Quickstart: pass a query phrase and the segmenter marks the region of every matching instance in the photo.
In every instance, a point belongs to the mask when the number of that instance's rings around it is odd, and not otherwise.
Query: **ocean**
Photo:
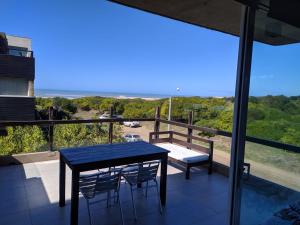
[[[65,90],[35,89],[35,96],[38,97],[62,97],[71,99],[90,96],[112,97],[117,98],[137,98],[152,99],[156,99],[167,98],[170,96],[166,95],[155,94],[135,93],[131,93],[113,92],[87,91],[69,90]]]

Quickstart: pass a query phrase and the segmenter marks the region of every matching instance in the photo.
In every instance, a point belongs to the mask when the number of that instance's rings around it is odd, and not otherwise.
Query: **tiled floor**
[[[142,190],[137,190],[135,193],[138,219],[135,223],[130,198],[130,191],[126,183],[122,183],[121,192],[121,202],[125,219],[125,224],[130,225],[134,224],[145,225],[226,225],[228,182],[226,177],[215,173],[209,176],[206,170],[201,170],[193,171],[191,177],[188,181],[184,179],[184,173],[172,166],[168,166],[167,206],[162,216],[159,212],[158,200],[154,190],[150,191],[147,200],[144,196]],[[70,171],[67,169],[67,190],[66,194],[67,204],[63,209],[58,206],[58,161],[47,161],[49,162],[32,163],[19,166],[0,167],[0,225],[56,225],[69,224],[70,210]],[[97,202],[91,205],[92,221],[93,225],[116,225],[121,223],[118,207],[112,207],[107,209],[105,202]],[[80,198],[79,221],[79,225],[84,225],[88,224],[88,220],[86,203],[83,198]]]

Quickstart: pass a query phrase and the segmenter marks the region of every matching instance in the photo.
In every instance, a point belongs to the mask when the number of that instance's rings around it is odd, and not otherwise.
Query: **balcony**
[[[21,120],[19,119],[26,120],[31,120],[35,119],[35,111],[34,106],[35,108],[35,99],[34,97],[12,96],[1,96],[0,94],[0,115],[3,120]]]
[[[51,136],[51,129],[55,126],[60,126],[64,124],[84,124],[88,126],[92,123],[118,123],[124,119],[104,119],[100,120],[94,120],[11,122],[3,122],[4,126],[27,126],[36,125],[49,129],[49,144],[43,152],[18,154],[10,156],[2,156],[0,163],[23,163],[22,165],[4,166],[0,167],[0,216],[0,224],[29,224],[34,225],[61,224],[70,225],[70,170],[67,169],[66,198],[66,205],[63,209],[58,206],[59,194],[59,164],[57,158],[58,154],[55,150],[55,142]],[[228,168],[229,156],[219,149],[216,136],[215,139],[216,146],[214,150],[214,171],[212,175],[207,175],[207,169],[202,167],[192,169],[190,180],[185,180],[185,170],[179,165],[172,163],[168,165],[167,192],[167,202],[166,209],[163,215],[159,213],[156,194],[151,190],[146,200],[141,189],[135,192],[138,220],[136,224],[183,225],[194,225],[198,224],[205,225],[226,225],[228,209]],[[258,224],[258,222],[268,220],[277,211],[300,198],[299,187],[299,180],[293,180],[292,173],[286,172],[287,177],[277,169],[267,174],[262,173],[261,166],[256,162],[250,161],[251,171],[249,176],[245,173],[243,181],[244,188],[242,202],[243,207],[242,212],[246,212],[248,219],[252,215],[251,220],[242,222],[248,225]],[[97,202],[91,205],[91,211],[93,225],[101,224],[106,225],[120,224],[118,207],[106,208],[106,203]],[[164,125],[171,123],[174,129],[191,129],[195,131],[204,129],[222,137],[230,138],[230,133],[223,132],[175,122],[169,122],[162,119],[155,118],[153,119],[141,119],[141,122],[160,123],[160,129],[164,130]],[[125,224],[135,224],[134,219],[130,197],[129,185],[123,182],[121,186],[121,202],[125,219]],[[88,216],[86,202],[80,196],[79,217],[79,224],[88,224]],[[279,144],[247,137],[248,142],[253,141],[257,145],[266,144],[275,146]],[[113,141],[113,132],[114,126],[109,126],[108,137],[105,141]],[[46,151],[49,146],[53,152]],[[291,146],[284,146],[286,150]]]
[[[35,104],[35,100],[33,97],[33,83],[35,76],[35,60],[33,57],[33,53],[32,51],[16,49],[10,47],[7,54],[0,54],[0,114],[1,120],[35,120],[35,112],[34,108]]]
[[[32,56],[32,52],[28,52],[28,57],[26,52],[26,55],[19,55],[19,56],[11,54],[0,54],[0,77],[25,78],[24,79],[30,80],[34,80],[35,76],[35,60]]]

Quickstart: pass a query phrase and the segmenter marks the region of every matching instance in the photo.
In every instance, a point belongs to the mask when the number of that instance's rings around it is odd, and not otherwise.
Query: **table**
[[[72,170],[71,197],[71,210],[70,225],[78,225],[79,190],[79,180],[80,172],[129,164],[155,160],[161,160],[160,194],[161,205],[164,207],[166,203],[167,168],[168,154],[169,151],[143,141],[139,141],[139,142],[104,144],[92,146],[68,148],[60,150],[59,191],[59,206],[61,207],[65,206],[65,187],[66,165]]]

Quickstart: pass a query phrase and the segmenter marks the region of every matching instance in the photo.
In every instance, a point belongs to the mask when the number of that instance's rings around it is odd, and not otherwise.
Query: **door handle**
[[[245,163],[244,161],[242,168],[242,175],[244,176],[242,176],[245,180],[249,180],[250,176],[250,170],[251,166],[250,163]]]

